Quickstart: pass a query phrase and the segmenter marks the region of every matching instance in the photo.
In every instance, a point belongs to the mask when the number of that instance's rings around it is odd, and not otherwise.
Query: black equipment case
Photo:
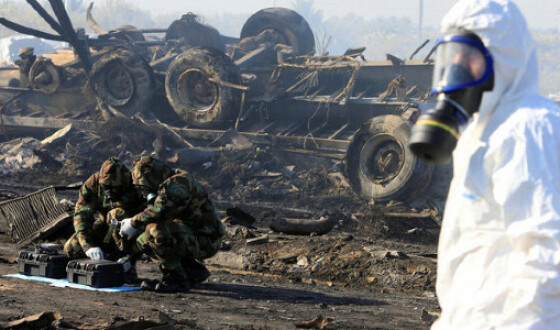
[[[58,279],[66,277],[66,267],[69,260],[68,256],[65,254],[59,253],[57,247],[53,248],[54,244],[52,246],[48,245],[38,245],[34,251],[20,251],[17,261],[19,273],[30,276],[38,276]]]
[[[67,280],[72,283],[81,284],[99,288],[123,286],[124,282],[123,264],[107,260],[99,260],[81,259],[79,260],[71,260],[68,264],[66,269],[67,273]]]

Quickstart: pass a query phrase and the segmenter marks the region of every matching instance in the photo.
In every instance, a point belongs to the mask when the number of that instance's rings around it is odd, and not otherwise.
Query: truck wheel
[[[412,124],[395,115],[384,115],[372,119],[365,123],[355,134],[349,146],[347,153],[347,167],[346,171],[352,188],[361,196],[368,199],[372,199],[377,202],[386,202],[391,200],[408,201],[419,195],[428,185],[435,167],[420,160],[406,147]]]
[[[191,13],[182,16],[182,18],[173,22],[166,31],[165,37],[165,41],[176,40],[190,47],[197,47],[214,48],[223,52],[226,52],[226,47],[218,30],[208,25],[203,24],[199,22],[197,16]]]
[[[191,48],[175,58],[168,68],[165,81],[165,87],[168,100],[177,114],[189,125],[197,127],[223,127],[238,115],[240,107],[240,91],[226,85],[227,83],[234,84],[240,84],[240,76],[236,67],[228,56],[218,50],[209,48]]]
[[[29,73],[29,79],[34,89],[38,89],[47,94],[52,94],[58,90],[61,85],[63,78],[61,72],[57,66],[53,64],[51,60],[47,58],[38,57],[31,67]]]
[[[142,57],[128,50],[123,49],[119,49],[101,57],[99,60],[95,62],[92,68],[89,80],[89,84],[103,104],[128,117],[133,115],[138,112],[144,112],[149,113],[154,95],[155,80],[153,71],[149,65]]]
[[[280,43],[288,45],[294,48],[294,55],[315,54],[315,39],[312,31],[305,19],[295,11],[283,8],[268,8],[259,11],[252,15],[244,24],[240,35],[241,39],[258,35],[265,30],[271,30],[277,33],[280,38]]]

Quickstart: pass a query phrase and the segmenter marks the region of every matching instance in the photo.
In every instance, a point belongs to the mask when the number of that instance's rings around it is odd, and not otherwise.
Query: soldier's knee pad
[[[76,236],[76,234],[73,234],[64,245],[63,250],[64,254],[65,253],[70,257],[68,258],[73,259],[85,257],[85,254]]]

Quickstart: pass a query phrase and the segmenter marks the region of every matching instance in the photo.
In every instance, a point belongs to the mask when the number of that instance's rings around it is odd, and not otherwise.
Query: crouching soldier
[[[140,248],[120,238],[117,227],[118,221],[135,214],[141,210],[143,205],[142,198],[133,187],[131,173],[118,159],[112,157],[103,163],[99,171],[88,178],[80,190],[73,220],[75,232],[64,245],[64,251],[71,259],[88,258],[92,260],[108,259],[114,261],[123,257],[129,259],[132,266],[125,276],[125,282],[131,284],[140,282],[136,274],[135,261],[141,254]]]
[[[140,233],[136,241],[147,255],[158,261],[162,274],[162,281],[145,281],[141,284],[144,289],[162,292],[186,292],[193,286],[206,280],[210,274],[208,270],[201,261],[214,255],[218,252],[225,230],[214,207],[205,190],[197,180],[185,171],[178,169],[174,170],[158,160],[148,156],[135,160],[132,175],[134,186],[149,202],[143,212],[122,221],[120,233],[123,238],[131,238]]]

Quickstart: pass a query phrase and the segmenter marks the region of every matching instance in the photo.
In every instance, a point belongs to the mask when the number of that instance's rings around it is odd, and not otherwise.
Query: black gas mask
[[[124,189],[121,185],[117,186],[114,186],[105,184],[101,184],[102,191],[105,198],[111,202],[116,202],[122,197],[124,193]]]
[[[492,90],[494,83],[494,73],[492,57],[478,36],[472,32],[458,31],[440,38],[436,45],[436,57],[431,94],[438,96],[435,108],[428,110],[420,116],[412,129],[411,136],[408,144],[412,152],[418,157],[429,162],[440,164],[449,162],[461,132],[469,122],[473,114],[478,111],[484,91]]]

